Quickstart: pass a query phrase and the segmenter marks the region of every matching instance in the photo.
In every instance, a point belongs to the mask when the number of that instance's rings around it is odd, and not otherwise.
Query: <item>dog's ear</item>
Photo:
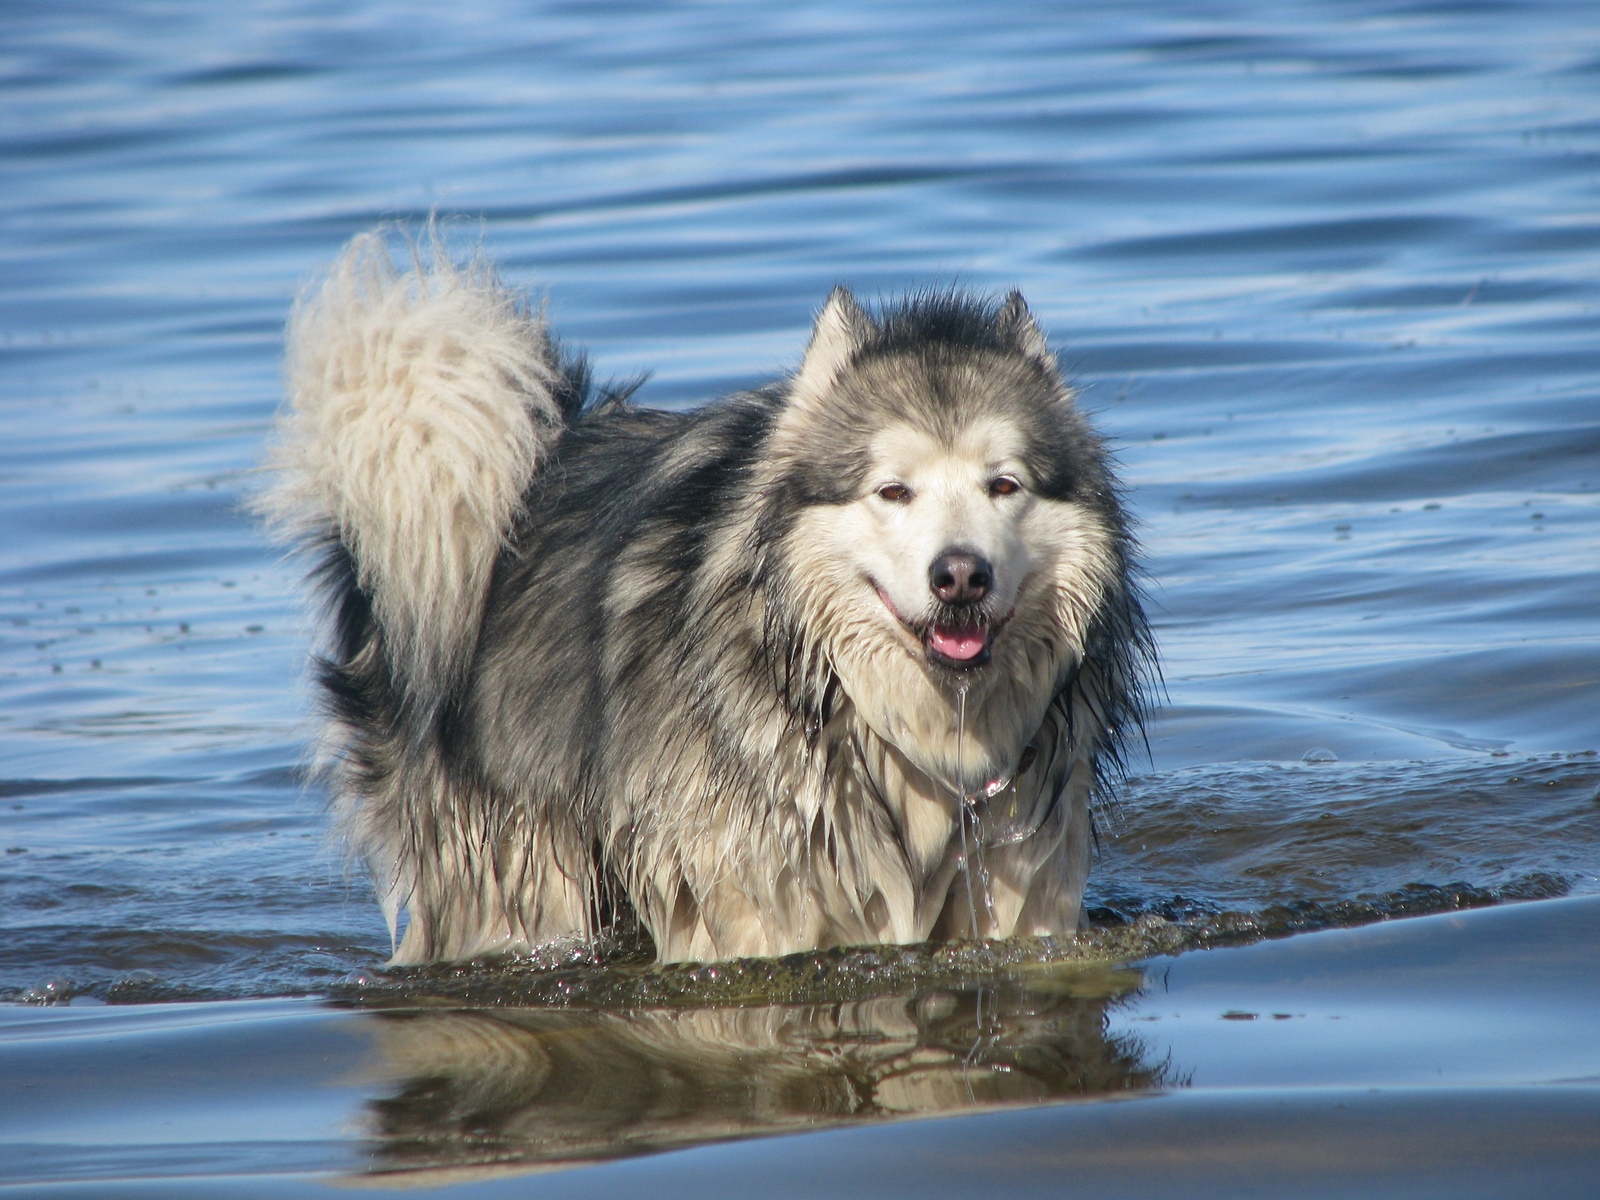
[[[1046,339],[1019,291],[1012,290],[1007,297],[996,319],[997,331],[1003,339],[1012,343],[1024,354],[1043,363],[1053,371],[1057,369],[1057,362],[1050,350]]]
[[[790,390],[793,401],[802,405],[821,398],[853,356],[874,332],[871,320],[847,288],[838,285],[832,292],[816,321],[811,339]]]

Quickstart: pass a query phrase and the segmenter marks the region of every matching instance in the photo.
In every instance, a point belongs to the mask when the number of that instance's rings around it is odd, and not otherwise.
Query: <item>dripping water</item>
[[[973,939],[977,940],[981,937],[977,914],[977,895],[974,891],[973,875],[975,864],[978,877],[978,885],[991,925],[994,920],[994,907],[989,876],[983,860],[983,842],[980,836],[978,802],[986,796],[982,789],[975,794],[968,786],[965,774],[964,740],[969,682],[962,679],[957,690],[957,755],[955,795],[958,802],[957,816],[961,840],[961,869],[964,877]],[[972,838],[969,846],[968,827],[970,822]]]
[[[978,1061],[985,1042],[984,1028],[983,987],[976,988],[975,1009],[975,1035],[973,1043],[962,1060],[962,1082],[967,1094],[968,1104],[976,1104],[976,1097],[971,1084],[970,1073],[973,1066]]]
[[[964,737],[966,702],[969,684],[964,678],[958,686],[957,723],[957,747],[956,780],[957,817],[961,840],[961,868],[965,881],[973,941],[980,938],[972,879],[972,863],[967,834],[967,820],[969,805],[965,778],[964,757]],[[978,832],[974,829],[974,839]]]

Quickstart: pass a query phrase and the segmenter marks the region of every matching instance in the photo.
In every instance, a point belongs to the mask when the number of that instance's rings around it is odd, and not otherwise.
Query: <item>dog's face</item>
[[[930,667],[964,674],[992,666],[994,646],[1013,614],[1020,584],[1033,573],[1038,501],[1020,453],[1019,432],[1002,418],[960,427],[949,440],[908,424],[893,425],[874,438],[868,449],[869,464],[861,493],[832,518],[833,554],[847,549],[854,572],[883,606],[887,633],[912,637]]]
[[[845,293],[836,292],[823,313],[774,438],[775,461],[793,517],[781,542],[787,590],[798,603],[809,637],[823,645],[833,671],[864,721],[923,771],[970,791],[1013,771],[1052,697],[1081,659],[1089,628],[1113,568],[1114,538],[1101,503],[1110,483],[1099,444],[1080,417],[1037,328],[1016,296],[1002,310],[958,310],[989,328],[933,328],[943,340],[874,324]]]

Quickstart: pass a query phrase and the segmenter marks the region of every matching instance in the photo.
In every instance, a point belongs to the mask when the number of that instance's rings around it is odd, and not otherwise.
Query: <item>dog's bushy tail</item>
[[[372,232],[353,239],[323,277],[301,294],[289,322],[286,372],[287,402],[268,461],[278,480],[257,505],[285,539],[311,544],[336,535],[353,560],[357,584],[370,599],[394,682],[411,697],[445,697],[460,680],[475,646],[490,574],[517,505],[565,425],[560,358],[539,312],[501,282],[481,256],[457,263],[431,227],[419,241]],[[401,262],[390,247],[401,241]]]

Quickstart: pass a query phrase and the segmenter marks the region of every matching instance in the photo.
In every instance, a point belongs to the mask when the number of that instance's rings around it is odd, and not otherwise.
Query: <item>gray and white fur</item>
[[[464,959],[597,934],[633,914],[665,961],[775,955],[834,945],[1070,931],[1078,928],[1091,842],[1091,799],[1137,731],[1152,648],[1133,577],[1131,536],[1108,460],[1019,294],[995,304],[958,293],[918,294],[869,314],[841,287],[827,299],[798,370],[777,382],[685,412],[653,411],[592,387],[584,359],[562,351],[539,314],[479,259],[461,266],[431,239],[396,261],[383,235],[359,236],[297,305],[289,325],[287,401],[270,456],[279,478],[261,505],[278,530],[320,556],[315,578],[331,618],[319,672],[327,715],[327,759],[339,825],[372,872],[393,928],[407,914],[395,964]]]

